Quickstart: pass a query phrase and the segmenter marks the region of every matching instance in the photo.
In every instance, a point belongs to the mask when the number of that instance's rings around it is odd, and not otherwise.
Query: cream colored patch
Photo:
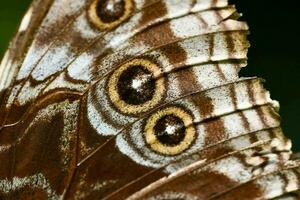
[[[248,180],[252,177],[252,173],[250,169],[245,167],[241,162],[241,161],[234,157],[231,157],[220,160],[213,168],[213,171],[223,174],[228,177],[232,180],[240,183],[244,182]]]
[[[27,12],[24,17],[21,23],[19,28],[19,32],[25,31],[28,27],[29,26],[32,14],[32,6]]]

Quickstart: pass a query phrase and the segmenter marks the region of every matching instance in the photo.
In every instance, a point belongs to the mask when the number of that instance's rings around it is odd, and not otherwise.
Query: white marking
[[[165,3],[167,10],[168,14],[167,15],[168,18],[172,18],[176,16],[181,16],[189,12],[191,8],[191,0],[186,1],[178,0],[172,0],[170,1],[165,1]]]
[[[91,71],[92,67],[91,66],[93,62],[93,56],[86,53],[82,53],[68,68],[68,75],[74,79],[84,81],[89,81],[92,76],[92,72]]]
[[[264,125],[261,120],[256,110],[250,110],[246,112],[245,111],[245,116],[248,122],[252,122],[250,123],[249,124],[251,130],[255,130],[264,128]],[[264,114],[266,115],[262,117],[266,118],[267,115],[268,117],[267,113]]]
[[[240,63],[239,65],[235,64],[219,64],[219,68],[220,70],[223,74],[226,80],[233,81],[233,80],[237,80],[239,78],[238,73],[241,68],[246,66],[246,65],[245,61],[244,63]]]
[[[32,7],[30,7],[30,8],[25,15],[21,23],[19,28],[19,32],[21,32],[25,31],[28,27],[29,26],[32,14]]]
[[[16,71],[16,68],[14,68],[12,61],[10,57],[10,50],[7,50],[1,62],[0,69],[0,91],[8,87],[11,83],[14,75],[14,71]]]
[[[177,127],[179,126],[173,126],[168,124],[166,128],[166,131],[168,135],[173,135],[177,132],[175,132]]]
[[[287,172],[286,176],[288,181],[288,183],[286,187],[286,191],[288,192],[292,192],[298,190],[299,190],[299,186],[300,188],[298,178],[295,173],[291,172]]]
[[[197,200],[200,198],[196,196],[193,196],[193,195],[186,193],[174,192],[168,191],[170,192],[165,192],[161,194],[153,196],[154,197],[147,198],[147,200],[158,200],[175,199],[180,199],[193,200]],[[128,198],[128,200],[132,199],[130,198]]]
[[[235,8],[231,7],[227,8],[226,8],[219,10],[209,10],[205,12],[196,13],[196,15],[197,15],[209,25],[207,26],[218,26],[222,27],[222,21],[227,20],[226,18],[233,14],[236,10]],[[220,24],[221,22],[221,26]]]
[[[86,39],[90,39],[95,38],[98,36],[99,36],[99,32],[94,31],[91,27],[88,21],[87,20],[88,16],[87,18],[85,11],[84,14],[81,15],[75,23],[73,28],[76,32],[80,33],[81,37]]]
[[[197,79],[197,80],[204,90],[205,89],[206,89],[214,87],[219,86],[226,83],[227,82],[220,78],[219,74],[216,70],[216,68],[214,64],[210,64],[202,67],[201,65],[197,67],[193,68],[193,72]]]
[[[23,79],[29,76],[30,73],[33,69],[39,60],[43,55],[49,47],[57,33],[59,33],[61,29],[66,27],[60,27],[55,29],[51,39],[48,44],[43,41],[37,40],[40,36],[49,32],[49,29],[53,29],[53,27],[57,27],[57,23],[58,24],[62,23],[61,19],[69,19],[69,16],[73,15],[80,9],[84,6],[86,2],[85,1],[63,0],[55,1],[51,7],[47,15],[44,19],[42,23],[37,32],[36,37],[33,42],[29,49],[22,65],[17,76],[17,80]],[[65,25],[69,22],[65,20],[63,23]],[[54,66],[46,66],[51,69]],[[70,33],[65,33],[68,34]]]
[[[244,148],[249,147],[251,144],[252,146],[252,144],[249,137],[244,137],[240,138],[234,139],[230,141],[230,146],[234,148],[236,150],[240,150]]]
[[[193,65],[198,64],[202,62],[206,62],[209,61],[209,52],[210,40],[211,40],[210,36],[206,35],[203,35],[201,36],[189,39],[186,40],[179,43],[180,46],[184,49],[187,54],[186,66],[187,65]]]
[[[232,53],[228,51],[230,50],[229,49],[227,41],[227,37],[229,37],[231,36],[227,33],[220,33],[213,35],[214,39],[213,38],[214,43],[213,50],[213,54],[211,60],[215,61],[224,59],[224,57],[229,58],[229,53]]]
[[[252,104],[248,91],[247,84],[252,90],[253,88],[253,83],[245,82],[244,83],[236,85],[233,85],[236,99],[236,104],[238,104],[240,109],[243,109],[248,108],[252,106]],[[255,97],[253,98],[259,97],[254,89],[253,92],[255,91],[254,95]],[[253,102],[254,104],[257,102]],[[233,100],[234,102],[234,99]]]
[[[42,81],[50,76],[66,67],[66,63],[72,58],[73,54],[71,50],[70,44],[66,43],[62,46],[58,46],[51,49],[43,58],[37,67],[33,70],[32,75],[32,76],[35,80]]]
[[[11,92],[7,101],[6,107],[8,108],[8,107],[12,106],[12,103],[13,105],[15,99],[18,94],[18,92],[20,89],[22,85],[23,84],[17,84],[19,85],[15,85],[11,91]]]
[[[104,36],[104,40],[102,41],[109,41],[109,43],[106,48],[111,48],[115,49],[117,48],[123,43],[135,34],[141,30],[138,28],[137,27],[142,16],[142,13],[138,12],[140,13],[137,13],[127,22],[120,26],[115,30]]]
[[[284,183],[279,175],[270,175],[261,178],[256,181],[257,187],[262,189],[260,190],[262,190],[264,194],[263,197],[267,199],[271,199],[277,196],[279,196],[283,194],[283,188],[285,188],[285,187]]]
[[[94,90],[91,89],[89,93],[88,100],[88,117],[91,122],[92,126],[97,130],[98,134],[107,136],[110,135],[116,135],[122,128],[130,123],[134,122],[137,118],[129,116],[124,115],[115,109],[112,105],[107,94],[106,88],[106,79],[105,79],[95,85],[96,89]],[[116,127],[111,124],[111,119],[115,124],[119,125]],[[100,107],[100,113],[96,108],[96,106]],[[93,97],[92,95],[95,95],[95,99],[91,97]],[[92,92],[95,92],[95,94],[92,94]],[[106,119],[109,118],[110,120],[108,120]]]
[[[131,87],[138,91],[141,91],[144,84],[146,84],[150,77],[150,75],[144,75],[141,77],[139,77],[132,80]]]
[[[32,71],[35,66],[35,65],[41,57],[46,50],[48,48],[45,46],[41,46],[37,47],[34,43],[29,50],[25,58],[19,71],[17,76],[17,80],[20,80],[25,78],[29,76],[30,72]]]
[[[213,105],[214,110],[212,115],[215,116],[222,114],[229,113],[235,110],[235,108],[230,95],[230,87],[228,86],[224,86],[226,87],[222,87],[210,90],[204,95],[210,99]]]
[[[199,20],[195,17],[197,16],[187,16],[189,17],[178,18],[180,19],[170,21],[170,26],[172,30],[173,33],[179,38],[184,38],[193,35],[197,35],[202,32],[203,32],[202,28],[200,25]]]
[[[217,8],[218,7],[224,7],[228,5],[228,0],[220,0],[216,1],[210,0],[197,0],[196,4],[195,5],[192,9],[192,12],[197,12],[202,10],[206,10],[207,9],[212,8],[212,6]],[[215,2],[215,5],[212,5],[213,2]]]
[[[135,3],[136,10],[138,10],[142,9],[144,5],[145,5],[147,1],[143,0],[134,0],[134,5]]]
[[[251,169],[250,168],[246,168],[245,166],[241,164],[241,161],[234,157],[227,157],[229,158],[225,158],[216,163],[212,168],[212,170],[217,172],[223,174],[228,177],[232,180],[240,183],[244,182],[248,180],[252,177]]]
[[[226,132],[229,136],[230,138],[238,136],[242,134],[245,134],[247,131],[240,116],[238,114],[234,114],[232,115],[226,116],[222,118],[223,120]]]
[[[52,90],[64,88],[64,89],[66,88],[71,90],[75,90],[75,91],[84,93],[86,90],[88,86],[88,84],[79,84],[67,81],[65,78],[65,74],[63,73],[61,74],[53,80],[51,82],[44,90],[43,88],[43,93],[41,95],[46,93]]]
[[[48,197],[49,200],[56,200],[61,198],[62,197],[58,196],[52,188],[49,182],[43,174],[39,173],[28,177],[20,178],[22,177],[13,177],[13,179],[12,180],[4,179],[0,180],[0,191],[7,194],[7,193],[18,190],[23,189],[27,186],[29,186],[37,189],[41,189],[47,193]]]
[[[274,109],[278,112],[280,111],[280,103],[276,100],[272,100],[271,104]]]
[[[97,102],[93,102],[89,99],[91,98],[89,94],[89,98],[87,106],[88,117],[92,126],[96,130],[99,135],[107,136],[112,135],[114,135],[118,133],[118,130],[114,127],[110,125],[107,123],[102,123],[105,121],[102,116],[97,111],[94,105],[94,103],[99,103]]]
[[[108,55],[103,59],[100,62],[97,66],[94,66],[98,71],[100,77],[106,74],[106,73],[119,66],[122,61],[127,57],[128,58],[133,57],[145,51],[151,47],[149,47],[141,43],[137,44],[134,44],[134,46],[130,43],[125,43],[125,46],[121,47],[117,48],[118,50]],[[91,78],[95,79],[98,77],[93,77]]]
[[[49,81],[44,82],[41,84],[35,85],[37,86],[32,86],[30,82],[28,80],[22,88],[17,98],[17,103],[20,103],[18,104],[23,105],[29,102],[35,98],[39,96],[40,92],[45,88],[45,85],[50,81],[48,80]]]

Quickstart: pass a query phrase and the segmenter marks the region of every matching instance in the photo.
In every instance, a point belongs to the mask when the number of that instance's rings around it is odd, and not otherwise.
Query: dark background
[[[249,66],[242,71],[242,75],[246,76],[258,76],[268,80],[265,84],[266,88],[271,91],[272,98],[280,101],[281,107],[282,124],[286,135],[293,140],[295,150],[300,151],[300,136],[298,132],[298,125],[300,125],[300,88],[300,23],[300,13],[297,1],[291,0],[284,1],[264,0],[232,0],[231,2],[237,4],[237,9],[245,15],[241,18],[249,23],[251,30],[251,34],[249,37],[251,44],[249,55]],[[8,43],[15,31],[18,24],[31,1],[29,0],[2,0],[0,10],[0,57],[2,57],[4,52],[7,47]]]

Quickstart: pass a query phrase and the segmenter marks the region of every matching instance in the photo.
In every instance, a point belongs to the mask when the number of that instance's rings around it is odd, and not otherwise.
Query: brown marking
[[[213,0],[211,4],[211,6],[212,8],[217,6],[219,0]]]
[[[231,84],[230,87],[230,95],[234,108],[234,110],[238,110],[237,99],[235,89],[235,84]]]
[[[220,192],[225,190],[237,184],[237,183],[231,180],[227,177],[221,174],[213,172],[206,170],[208,171],[203,170],[195,173],[187,173],[182,176],[177,176],[179,177],[173,178],[173,177],[165,182],[155,184],[150,191],[142,194],[138,199],[146,199],[156,197],[163,194],[167,192],[174,192],[194,196],[198,197],[200,199],[207,199],[213,195]]]
[[[179,83],[179,87],[182,95],[188,94],[201,90],[202,87],[199,82],[192,69],[191,68],[187,68],[189,69],[186,69],[175,72],[176,74],[176,79],[177,79]]]
[[[253,89],[253,84],[246,84],[247,90],[247,92],[249,96],[251,104],[253,105],[257,102],[256,101]]]
[[[204,123],[205,130],[206,132],[205,145],[209,145],[217,143],[221,141],[223,141],[228,138],[228,136],[225,131],[225,126],[223,120],[220,118],[216,118],[218,119],[215,119],[206,123]]]
[[[100,136],[90,123],[90,120],[88,119],[87,106],[87,98],[86,96],[81,100],[80,107],[80,112],[79,116],[80,116],[79,120],[78,133],[79,141],[80,141],[78,145],[80,150],[78,153],[77,158],[78,156],[78,162],[80,162],[89,155],[98,147],[108,141],[111,137],[112,136]]]
[[[209,37],[210,37],[209,46],[209,52],[208,50],[209,54],[209,60],[211,60],[211,59],[214,54],[214,48],[215,44],[214,46],[215,42],[215,34],[210,34]]]
[[[198,172],[194,171],[189,173],[187,169],[185,176],[187,181],[183,184],[178,184],[179,181],[183,182],[181,177],[178,177],[179,180],[175,179],[174,181],[168,181],[163,185],[156,183],[153,189],[149,195],[159,194],[164,191],[168,191],[169,188],[175,189],[176,192],[191,192],[186,189],[195,187],[195,190],[200,190],[201,186],[206,184],[202,184],[198,189],[197,186],[189,186],[189,184],[192,184],[198,181],[203,181],[199,178],[198,174],[202,173],[200,165]],[[209,148],[199,152],[199,160],[206,159],[206,163],[210,163],[212,161],[225,155],[233,152],[234,150],[227,146],[230,144],[231,140],[228,140],[223,143]],[[161,176],[155,176],[159,172],[164,170],[162,169],[158,169],[160,170],[151,172],[144,177],[138,180],[128,187],[123,188],[120,192],[114,193],[116,194],[112,196],[108,199],[113,199],[118,197],[122,199],[126,197],[142,185],[144,184],[145,180],[148,182],[148,180],[156,180],[152,177],[158,178]],[[234,156],[241,160],[241,161],[245,159],[246,154],[239,153],[235,153]],[[190,158],[191,154],[189,156],[179,160],[171,163],[182,162],[185,158]],[[237,186],[236,184],[232,185],[227,186],[229,187]],[[258,134],[261,132],[256,132],[253,134]],[[259,152],[259,147],[255,149]],[[192,179],[195,176],[196,181]],[[247,136],[240,136],[243,137],[249,137]],[[177,185],[181,185],[178,188]],[[171,185],[170,188],[167,186]],[[159,189],[163,188],[162,191]],[[214,195],[215,193],[211,194]],[[203,172],[206,173],[208,172]],[[219,192],[221,191],[216,191]]]
[[[168,45],[160,49],[163,53],[169,60],[169,61],[172,65],[176,65],[181,64],[185,62],[187,57],[185,50],[177,44],[175,43]]]
[[[64,142],[60,139],[65,136],[64,132],[64,123],[65,113],[60,111],[52,118],[42,118],[38,121],[33,123],[33,118],[35,120],[37,111],[32,113],[25,119],[24,123],[20,123],[19,125],[3,129],[8,133],[13,133],[14,140],[17,137],[22,137],[17,143],[11,142],[13,146],[8,150],[1,153],[1,159],[9,161],[0,165],[0,179],[4,179],[6,178],[10,179],[15,176],[20,177],[26,177],[38,173],[42,173],[49,182],[52,189],[58,194],[62,194],[70,178],[76,164],[75,159],[76,149],[76,135],[72,135],[77,131],[68,132],[68,139]],[[70,146],[62,152],[61,149],[65,148],[66,143]],[[33,191],[34,195],[39,195],[39,191]],[[75,109],[74,113],[78,113]],[[76,119],[70,119],[70,121],[78,119]],[[32,124],[30,128],[28,124]],[[42,108],[37,109],[41,110]]]
[[[101,199],[115,191],[121,187],[134,180],[152,171],[152,168],[145,167],[132,161],[133,160],[121,153],[115,144],[115,140],[111,140],[99,151],[91,158],[78,167],[70,188],[66,197],[72,199],[76,196],[76,191],[83,191],[87,194],[86,199]],[[98,183],[100,184],[110,180],[114,180],[114,182],[110,184],[105,185],[97,190],[93,190],[93,186]],[[146,182],[140,183],[138,188],[132,188],[132,190],[136,191],[148,185],[149,183],[147,180]],[[153,181],[164,175],[164,173],[158,173],[149,180]],[[79,184],[84,180],[84,186]]]
[[[169,43],[170,43],[176,40],[177,38],[171,31],[169,22],[163,22],[165,23],[158,24],[138,34],[133,38],[133,42],[136,43],[142,42],[152,47],[153,48],[164,45],[164,44]]]
[[[282,173],[278,174],[278,175],[283,182],[282,191],[286,191],[286,188],[289,183],[289,178],[288,180],[287,174],[283,173]]]
[[[6,103],[9,96],[9,94],[10,88],[3,90],[0,92],[0,134],[1,132],[2,126],[6,125],[5,124],[5,119],[8,113],[8,109],[6,107]]]
[[[197,14],[194,14],[195,17],[196,15],[196,17],[201,23],[204,27],[202,28],[205,29],[208,27],[208,23],[203,19],[201,15]]]
[[[263,195],[263,194],[260,188],[258,188],[258,186],[251,182],[251,183],[245,185],[241,185],[238,189],[231,190],[223,194],[209,200],[242,200],[240,199],[247,200],[260,199]]]
[[[34,1],[31,5],[32,16],[31,16],[29,24],[26,30],[16,33],[13,40],[11,41],[8,49],[10,60],[14,62],[16,67],[19,67],[21,63],[22,63],[27,52],[34,38],[37,34],[38,27],[40,26],[49,9],[54,1],[52,0],[36,0],[38,1]],[[7,94],[11,93],[13,87],[11,87],[8,92]],[[5,120],[0,119],[1,122],[5,123]],[[15,81],[14,84],[17,84],[17,81]],[[3,124],[0,124],[0,128],[1,126]],[[0,110],[1,113],[3,111],[1,110]]]
[[[158,2],[152,5],[153,6],[148,6],[146,10],[145,8],[142,13],[142,16],[139,22],[139,26],[142,27],[145,25],[150,23],[165,16],[167,14],[167,10],[166,5],[162,2],[164,1],[158,1]]]
[[[238,106],[238,100],[237,100],[235,88],[236,84],[231,84],[230,87],[230,96],[232,100],[233,106],[234,104],[234,109],[235,111],[239,111]],[[238,113],[242,120],[245,128],[248,130],[250,130],[249,122],[248,121],[245,116],[242,112],[240,112]]]
[[[97,55],[99,56],[95,56],[95,58],[91,66],[92,77],[93,79],[97,78],[98,80],[102,78],[103,78],[103,74],[101,75],[100,71],[105,69],[99,67],[102,67],[98,64],[103,60],[109,55],[113,53],[113,50],[110,48],[106,48],[104,52],[103,52],[99,55],[97,54],[100,52],[97,52],[101,46],[99,46],[99,48],[97,43],[96,46],[94,50],[91,50],[91,52],[93,55]],[[122,58],[125,60],[129,59],[128,57],[124,57],[126,58]],[[120,61],[117,63],[121,63],[123,61]],[[114,61],[118,61],[117,59]]]
[[[250,131],[250,123],[243,112],[238,112],[238,113],[239,116],[243,123],[243,127],[248,131]],[[236,110],[238,111],[237,104],[237,100],[235,88],[235,85],[232,85],[230,88],[230,93],[235,109]],[[256,136],[257,135],[251,135],[250,139],[251,143],[254,143],[259,140],[258,139]],[[252,82],[248,83],[250,82],[245,82],[245,83],[248,87]],[[251,93],[250,95],[248,91],[248,93],[251,97]]]
[[[234,54],[235,45],[232,38],[232,35],[230,34],[225,33],[225,37],[227,45],[229,59],[230,58],[232,57],[232,54]]]
[[[233,40],[231,36],[231,32],[224,32],[226,33],[222,33],[220,34],[225,35],[225,39],[226,39],[227,46],[229,57],[230,59],[231,57],[231,53],[233,52],[235,44],[234,46],[234,44]],[[215,12],[216,16],[219,19],[220,23],[223,19],[219,12]],[[226,27],[223,28],[225,28],[227,27],[224,25],[222,25]],[[214,2],[217,3],[217,1]]]
[[[11,107],[7,109],[7,111],[5,121],[5,125],[8,125],[17,124],[25,118],[32,112],[37,111],[39,107],[40,108],[46,106],[44,105],[49,105],[54,102],[56,102],[62,99],[70,99],[70,101],[73,101],[79,98],[81,94],[80,94],[76,91],[70,89],[64,88],[60,88],[58,89],[54,89],[48,92],[43,94],[39,94],[37,98],[28,102],[27,104],[21,105],[15,101],[13,103]]]
[[[198,109],[199,113],[200,113],[201,117],[206,118],[209,116],[211,116],[214,110],[214,106],[212,102],[212,99],[206,96],[202,93],[200,93],[192,95],[189,97],[191,100],[195,105]]]
[[[81,12],[77,12],[72,15],[65,15],[64,17],[58,18],[56,19],[56,23],[46,27],[48,28],[46,29],[41,29],[36,35],[36,41],[38,46],[43,46],[46,44],[50,44],[52,41],[56,41],[64,33],[66,33],[66,31],[69,31],[71,26],[78,16],[78,14],[83,13]],[[39,6],[39,10],[45,6],[46,9],[48,7],[45,5],[41,6]],[[49,11],[50,6],[49,5],[47,11]]]
[[[221,144],[218,144],[203,150],[199,151],[199,160],[206,159],[206,162],[209,162],[215,159],[219,158],[228,154],[234,151],[234,149],[233,148],[228,146],[228,142],[227,141]]]
[[[266,128],[267,127],[269,126],[267,121],[266,118],[265,114],[266,116],[264,109],[262,107],[258,107],[256,110],[257,115],[259,116],[260,120]]]
[[[215,66],[216,69],[219,75],[219,76],[221,79],[226,81],[227,79],[225,75],[221,69],[220,64],[218,63],[216,63]]]
[[[253,84],[246,84],[248,92],[248,94],[250,98],[252,104],[254,105],[256,103],[255,94],[254,95],[255,91],[253,89]],[[265,115],[261,107],[260,107],[257,109],[256,110],[261,122],[262,122],[265,127],[268,127],[268,125],[264,115]]]
[[[110,195],[108,199],[112,200],[115,199],[125,199],[136,192],[140,191],[142,189],[146,186],[147,186],[156,181],[160,178],[164,176],[166,176],[166,174],[164,174],[162,170],[152,170],[149,174],[141,179],[143,181],[137,180],[131,184],[121,190]]]

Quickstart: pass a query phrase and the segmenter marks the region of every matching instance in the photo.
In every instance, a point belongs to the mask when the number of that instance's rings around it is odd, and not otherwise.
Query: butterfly
[[[262,80],[256,77],[239,77],[239,71],[247,65],[248,35],[248,25],[239,19],[240,15],[233,5],[229,5],[228,0],[34,0],[24,17],[17,32],[1,62],[0,73],[0,199],[164,199],[247,200],[260,199],[297,200],[300,187],[300,161],[292,157],[291,142],[284,135],[280,127],[279,107],[278,102],[272,100],[268,91],[264,89]]]

